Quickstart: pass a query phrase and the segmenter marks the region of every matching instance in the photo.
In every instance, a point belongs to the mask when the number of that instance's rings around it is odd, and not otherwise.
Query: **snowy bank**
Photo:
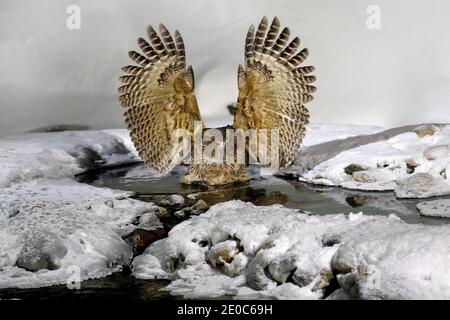
[[[362,214],[312,216],[278,205],[260,207],[240,201],[230,201],[213,206],[206,213],[183,222],[172,229],[168,237],[152,244],[144,253],[133,260],[133,274],[139,278],[168,278],[174,281],[166,288],[173,293],[195,298],[230,295],[236,298],[312,299],[349,297],[371,299],[450,298],[450,277],[446,271],[450,265],[450,226],[436,227],[406,224],[394,215],[387,217],[366,216]]]
[[[424,216],[435,217],[446,218],[450,218],[450,199],[440,199],[438,200],[429,201],[425,202],[422,202],[417,205],[417,209],[419,210],[420,214]]]
[[[74,271],[80,274],[79,280],[102,277],[120,269],[131,262],[132,248],[121,237],[136,228],[138,217],[145,213],[154,215],[158,207],[152,204],[130,199],[131,193],[103,188],[97,188],[68,179],[53,180],[47,179],[39,179],[29,182],[16,183],[12,186],[0,189],[0,288],[13,287],[38,287],[56,284],[65,284]],[[152,220],[157,224],[158,220],[156,216]]]
[[[17,182],[30,180],[43,177],[50,178],[72,177],[75,175],[91,169],[124,164],[140,161],[125,128],[116,130],[82,131],[74,131],[43,133],[34,133],[0,138],[0,187],[5,187]]]
[[[450,137],[450,125],[427,125],[425,126],[410,126],[392,129],[371,135],[350,138],[317,145],[302,150],[297,157],[295,163],[284,173],[300,176],[300,180],[315,184],[331,186],[340,186],[346,188],[360,190],[395,190],[398,198],[415,198],[436,196],[450,194],[450,155],[449,151]]]

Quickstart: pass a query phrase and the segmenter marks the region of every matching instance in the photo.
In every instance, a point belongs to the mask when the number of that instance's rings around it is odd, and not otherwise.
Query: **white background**
[[[290,27],[292,34],[300,36],[303,45],[311,50],[307,63],[316,66],[318,92],[310,107],[313,122],[367,124],[388,126],[435,121],[450,123],[450,1],[442,0],[342,0],[287,1],[201,0],[180,1],[176,0],[65,1],[57,0],[1,0],[0,5],[0,136],[58,124],[77,124],[97,128],[123,127],[122,109],[117,101],[117,77],[121,74],[120,67],[130,63],[127,52],[136,48],[136,37],[144,36],[147,24],[157,25],[163,21],[172,32],[176,27],[180,30],[186,43],[188,63],[193,65],[196,77],[196,90],[202,114],[207,119],[227,114],[225,106],[237,98],[236,76],[238,63],[243,63],[244,38],[249,25],[258,23],[262,16],[279,16],[282,24]],[[67,30],[66,25],[66,8],[73,3],[81,7],[81,30]],[[381,9],[381,30],[369,30],[366,26],[367,15],[366,10],[369,5],[378,5]]]

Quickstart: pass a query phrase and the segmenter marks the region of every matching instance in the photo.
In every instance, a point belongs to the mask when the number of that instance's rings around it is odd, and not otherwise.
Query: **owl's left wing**
[[[288,44],[290,30],[286,27],[279,34],[280,22],[276,16],[269,29],[267,18],[263,17],[255,33],[253,25],[249,30],[246,38],[245,53],[245,69],[239,65],[238,76],[239,93],[233,127],[237,129],[278,129],[279,135],[279,165],[283,167],[289,164],[294,158],[296,153],[299,149],[305,132],[305,127],[309,119],[309,114],[305,104],[313,99],[312,93],[316,91],[315,87],[309,84],[315,81],[315,76],[309,75],[315,68],[311,66],[298,66],[309,56],[306,48],[296,53],[301,41],[296,37]]]

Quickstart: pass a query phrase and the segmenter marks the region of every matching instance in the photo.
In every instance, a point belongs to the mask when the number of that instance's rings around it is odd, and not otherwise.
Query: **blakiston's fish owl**
[[[143,54],[132,51],[128,55],[138,66],[127,66],[121,69],[128,74],[119,78],[124,85],[119,88],[121,95],[119,99],[125,110],[124,114],[132,140],[140,156],[147,165],[161,172],[167,172],[186,159],[181,156],[180,147],[171,137],[175,129],[184,129],[192,138],[205,130],[194,92],[194,74],[191,66],[186,67],[185,48],[182,37],[178,31],[174,31],[174,40],[164,25],[159,25],[160,36],[150,25],[147,30],[150,43],[142,38],[137,39]],[[278,129],[278,162],[280,167],[287,166],[294,158],[301,145],[309,115],[305,104],[313,99],[312,93],[317,89],[309,83],[315,82],[315,76],[309,74],[315,70],[313,66],[298,66],[309,56],[306,48],[298,51],[300,41],[298,37],[289,42],[290,31],[287,27],[280,31],[280,21],[276,16],[270,26],[265,16],[256,30],[251,26],[247,34],[245,45],[245,68],[240,65],[238,69],[238,81],[239,93],[233,125],[217,129],[224,133],[227,128],[240,129],[245,134],[253,130],[268,129]],[[246,160],[243,164],[215,163],[195,163],[191,161],[188,173],[181,178],[184,183],[201,183],[216,185],[246,181],[245,168],[248,163],[249,148],[248,137],[245,148]],[[236,143],[235,139],[228,141],[221,144]]]

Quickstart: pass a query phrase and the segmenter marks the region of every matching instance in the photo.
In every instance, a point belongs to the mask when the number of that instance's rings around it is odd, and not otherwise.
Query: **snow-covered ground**
[[[39,179],[28,182],[17,183],[12,186],[0,189],[0,288],[11,287],[37,287],[65,283],[76,269],[80,274],[79,280],[102,277],[120,269],[131,261],[132,255],[131,247],[121,237],[137,227],[131,223],[144,213],[155,215],[153,221],[158,222],[155,212],[158,207],[152,204],[130,199],[130,192],[119,191],[103,188],[98,188],[64,178],[56,180],[50,179]]]
[[[306,127],[306,134],[302,143],[302,147],[306,147],[319,144],[335,140],[344,139],[350,137],[356,136],[373,134],[385,130],[385,128],[377,126],[357,125],[328,124],[323,124],[311,123]]]
[[[0,139],[0,288],[11,287],[37,287],[65,283],[72,276],[80,280],[101,277],[118,270],[131,261],[132,253],[131,246],[120,237],[138,226],[132,224],[141,214],[154,215],[157,206],[128,198],[133,193],[95,187],[75,182],[74,175],[91,169],[117,165],[140,161],[131,143],[126,130],[102,130],[43,133],[36,133]],[[158,219],[151,219],[157,224]]]
[[[403,222],[395,215],[385,217],[365,216],[361,213],[346,215],[337,214],[322,216],[310,216],[296,210],[277,205],[262,207],[239,201],[231,201],[213,206],[206,213],[183,222],[172,229],[167,238],[154,243],[132,263],[134,275],[139,278],[167,278],[173,280],[166,290],[192,298],[213,297],[228,295],[238,298],[314,299],[325,298],[326,288],[331,281],[338,281],[340,288],[327,298],[351,297],[355,298],[376,299],[450,298],[450,277],[446,271],[450,265],[450,226],[437,226],[410,225]]]
[[[0,138],[0,187],[8,186],[12,183],[40,178],[55,178],[70,177],[91,169],[140,161],[125,128],[116,130],[82,131],[74,131],[43,133],[34,133]]]
[[[377,139],[373,142],[367,141],[364,144],[348,147],[345,140],[339,146],[344,149],[327,159],[326,151],[320,155],[324,161],[317,162],[306,171],[297,168],[302,166],[302,162],[309,161],[307,148],[302,151],[306,156],[302,158],[300,154],[291,170],[291,174],[298,170],[300,179],[311,183],[332,186],[339,186],[351,189],[366,190],[395,190],[397,197],[402,198],[422,198],[450,194],[450,125],[444,125],[440,126],[432,125],[412,129],[380,140],[380,135],[375,135]],[[334,152],[330,146],[330,152]]]

